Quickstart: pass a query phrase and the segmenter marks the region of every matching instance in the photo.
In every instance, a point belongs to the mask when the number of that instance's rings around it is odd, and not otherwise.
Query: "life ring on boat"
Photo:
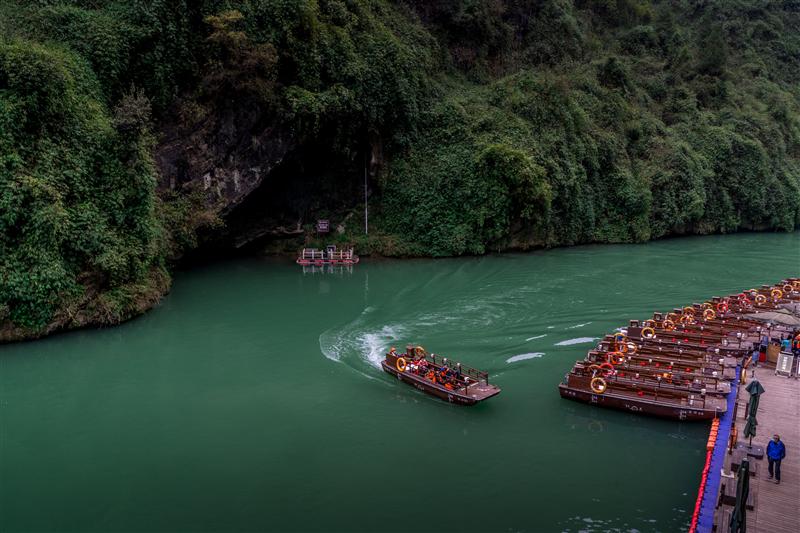
[[[617,351],[613,352],[608,352],[607,357],[607,362],[613,365],[617,365],[625,363],[625,357],[623,352]]]
[[[795,290],[793,286],[791,284],[787,284],[783,286],[783,289],[784,293],[790,293],[794,291]]]
[[[396,367],[399,372],[405,372],[406,368],[407,368],[407,364],[406,360],[402,357],[399,357],[396,362]]]
[[[626,345],[626,349],[627,347],[626,353],[635,354],[638,350],[638,346],[633,342],[627,342]]]
[[[792,283],[792,284],[796,290],[797,289],[800,290],[800,280],[794,280]]]
[[[712,320],[716,318],[716,312],[712,309],[708,308],[710,309],[705,309],[703,313],[703,318],[706,320]]]
[[[714,307],[714,305],[710,302],[704,302],[702,305],[703,310],[708,309],[713,309]]]
[[[662,323],[662,327],[667,331],[674,331],[676,326],[674,321],[669,319],[665,319]]]
[[[615,343],[624,343],[627,339],[626,335],[622,333],[615,333],[614,335],[614,339]]]
[[[680,320],[679,320],[682,325],[689,325],[693,323],[695,318],[693,314],[683,314],[685,315],[681,315]]]
[[[601,377],[595,377],[590,381],[590,386],[593,391],[598,394],[603,394],[607,388],[607,384],[605,380]]]
[[[643,338],[650,339],[655,338],[656,334],[654,328],[650,327],[646,327],[641,330],[641,334]]]
[[[695,315],[695,309],[691,306],[687,306],[683,308],[683,312],[684,314],[688,314]]]
[[[761,305],[765,304],[767,301],[767,297],[761,294],[757,294],[755,297],[755,303]]]
[[[614,368],[612,364],[607,362],[604,362],[599,365],[600,369],[604,372],[604,377],[606,377],[614,373]]]
[[[777,288],[774,288],[770,293],[773,299],[778,300],[782,298],[783,296],[783,291]]]
[[[653,319],[648,319],[643,322],[643,327],[650,327],[652,328],[656,326],[656,321]]]
[[[725,313],[727,312],[729,307],[727,303],[723,301],[724,302],[719,302],[716,306],[717,311],[720,313]]]
[[[740,298],[739,300],[740,306],[747,308],[752,307],[752,301],[748,298],[745,296],[744,298]]]

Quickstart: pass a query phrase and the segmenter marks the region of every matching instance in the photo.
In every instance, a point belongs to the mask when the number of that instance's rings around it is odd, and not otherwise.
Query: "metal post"
[[[367,155],[365,152],[364,180],[364,188],[365,210],[365,235],[368,235],[368,185],[367,178],[368,174],[367,169],[368,164],[367,163]]]

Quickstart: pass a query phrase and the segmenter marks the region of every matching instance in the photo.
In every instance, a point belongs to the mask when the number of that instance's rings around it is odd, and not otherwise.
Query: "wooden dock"
[[[781,465],[782,480],[779,485],[768,479],[768,464],[766,456],[761,460],[751,459],[751,464],[756,463],[757,474],[751,478],[751,491],[755,492],[754,509],[747,512],[747,529],[749,533],[800,533],[800,380],[775,375],[774,367],[760,366],[755,369],[747,369],[745,384],[740,389],[736,419],[735,423],[740,436],[745,426],[746,405],[750,397],[744,388],[754,375],[766,390],[760,400],[757,416],[757,435],[753,440],[753,444],[765,447],[774,434],[779,434],[787,449],[787,454]],[[733,456],[728,455],[725,467],[726,471],[730,471],[730,461]]]

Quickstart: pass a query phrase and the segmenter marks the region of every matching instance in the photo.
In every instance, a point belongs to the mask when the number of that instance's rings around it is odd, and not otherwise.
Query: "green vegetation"
[[[800,3],[759,0],[603,0],[462,0],[444,3],[416,0],[180,0],[0,0],[0,325],[0,337],[13,338],[85,323],[120,321],[152,305],[167,288],[169,261],[197,243],[196,229],[219,224],[202,195],[161,190],[153,154],[161,133],[177,121],[194,123],[233,105],[257,110],[261,119],[291,133],[296,159],[324,159],[326,179],[349,183],[368,151],[381,154],[380,171],[373,181],[373,235],[359,244],[379,253],[448,255],[593,242],[639,242],[668,235],[749,230],[793,230],[800,225],[800,32]]]

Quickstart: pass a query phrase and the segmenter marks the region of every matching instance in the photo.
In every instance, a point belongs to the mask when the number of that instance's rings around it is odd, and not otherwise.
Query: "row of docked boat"
[[[664,313],[656,312],[647,321],[631,320],[628,326],[613,334],[605,336],[583,360],[577,362],[559,385],[561,397],[601,406],[656,416],[685,420],[701,420],[714,418],[726,410],[727,403],[725,397],[731,390],[731,382],[736,376],[735,368],[766,335],[775,338],[798,334],[790,327],[764,321],[760,313],[777,312],[794,316],[800,315],[800,278],[791,278],[774,285],[767,285],[725,297],[715,297],[701,304],[695,304]]]

